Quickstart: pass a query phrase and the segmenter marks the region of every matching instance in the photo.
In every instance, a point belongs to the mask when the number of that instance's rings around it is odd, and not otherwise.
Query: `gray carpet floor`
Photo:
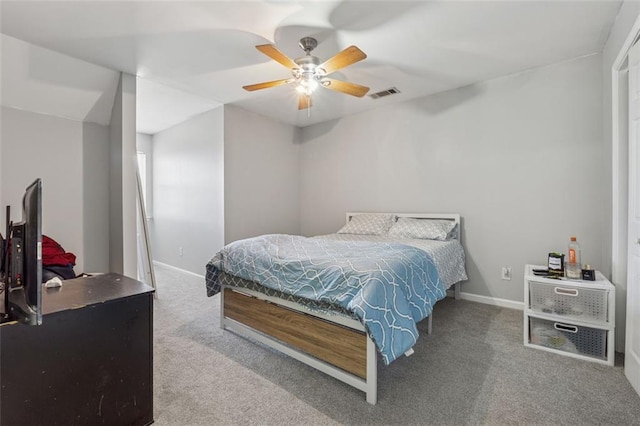
[[[158,296],[154,303],[154,416],[157,425],[224,425],[228,424],[291,425],[368,424],[375,425],[493,425],[525,424],[548,425],[640,425],[640,397],[633,390],[624,376],[620,355],[615,368],[524,347],[522,343],[523,316],[521,311],[448,298],[436,304],[433,321],[433,335],[426,335],[426,320],[419,324],[421,335],[412,356],[400,358],[387,367],[379,363],[378,403],[374,406],[367,404],[363,393],[275,351],[219,328],[219,296],[207,298],[203,278],[158,265],[156,269]]]

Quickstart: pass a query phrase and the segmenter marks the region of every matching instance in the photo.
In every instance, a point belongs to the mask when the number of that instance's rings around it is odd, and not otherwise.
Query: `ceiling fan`
[[[246,91],[253,91],[293,83],[297,83],[296,88],[299,94],[298,109],[305,109],[311,107],[311,97],[315,89],[319,86],[343,93],[362,98],[370,89],[367,87],[326,77],[331,73],[362,60],[368,56],[354,45],[348,47],[329,59],[321,63],[318,57],[311,55],[311,51],[318,45],[317,39],[310,37],[303,37],[298,44],[306,54],[294,60],[288,57],[272,44],[259,45],[255,47],[265,55],[278,62],[291,70],[292,77],[290,78],[243,86]]]

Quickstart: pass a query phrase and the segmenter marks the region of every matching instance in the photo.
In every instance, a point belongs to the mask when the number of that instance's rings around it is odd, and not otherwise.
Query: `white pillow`
[[[447,240],[456,234],[452,232],[457,224],[453,221],[447,220],[410,218],[400,217],[393,225],[389,231],[389,235],[393,236],[418,239]]]
[[[387,234],[395,219],[395,215],[389,214],[361,214],[352,216],[349,222],[337,232],[340,234],[354,234],[377,235],[382,235]]]

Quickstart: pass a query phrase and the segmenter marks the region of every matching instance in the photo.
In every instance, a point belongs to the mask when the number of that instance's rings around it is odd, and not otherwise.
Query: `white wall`
[[[153,217],[153,188],[152,184],[153,180],[153,135],[142,133],[136,133],[136,145],[137,151],[145,154],[146,162],[146,171],[145,175],[146,181],[146,211],[147,217]]]
[[[224,117],[224,152],[225,196],[224,200],[225,218],[225,243],[262,234],[277,233],[300,234],[300,175],[298,131],[294,126],[281,123],[234,106],[226,105]]]
[[[109,171],[109,186],[110,190],[109,205],[109,233],[110,271],[119,273],[137,279],[137,237],[136,214],[136,134],[136,77],[122,72],[114,102],[110,122]]]
[[[308,235],[335,232],[344,223],[344,211],[457,212],[463,216],[463,242],[467,251],[467,268],[470,280],[461,287],[465,292],[522,302],[524,263],[545,262],[548,251],[566,251],[570,236],[575,235],[582,246],[583,262],[602,268],[603,220],[605,189],[601,183],[607,169],[602,160],[602,79],[600,54],[582,58],[497,79],[460,89],[306,128],[302,131],[301,164],[301,201],[302,233]],[[512,266],[513,281],[501,281],[501,266]]]
[[[97,123],[105,126],[109,124],[111,110],[119,77],[119,72],[91,63],[0,33],[0,83],[2,87],[0,102],[2,106],[80,121]]]
[[[1,117],[1,140],[2,159],[0,170],[2,184],[0,216],[4,235],[5,205],[12,205],[12,220],[21,220],[22,197],[27,186],[40,176],[43,182],[43,233],[58,241],[66,250],[75,254],[77,258],[75,273],[85,272],[88,267],[91,271],[100,270],[108,263],[108,253],[104,248],[108,239],[104,197],[109,187],[105,177],[106,171],[104,150],[108,140],[108,128],[97,124],[83,124],[82,122],[3,107]]]
[[[123,130],[122,123],[122,99],[121,82],[120,80],[117,90],[113,105],[111,121],[109,130],[110,134],[109,155],[109,228],[110,232],[109,243],[109,271],[123,274],[124,269],[123,250],[123,240],[122,229],[123,225],[122,206],[122,134]]]
[[[224,244],[224,216],[223,197],[224,191],[223,148],[223,108],[220,107],[195,117],[153,136],[153,205],[154,216],[150,223],[153,259],[203,276],[206,263]],[[178,252],[182,247],[182,255]]]

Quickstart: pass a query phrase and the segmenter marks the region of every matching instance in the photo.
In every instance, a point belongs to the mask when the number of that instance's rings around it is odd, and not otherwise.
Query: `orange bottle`
[[[570,239],[566,264],[566,277],[572,279],[581,279],[581,257],[580,246],[575,236],[572,236]]]

